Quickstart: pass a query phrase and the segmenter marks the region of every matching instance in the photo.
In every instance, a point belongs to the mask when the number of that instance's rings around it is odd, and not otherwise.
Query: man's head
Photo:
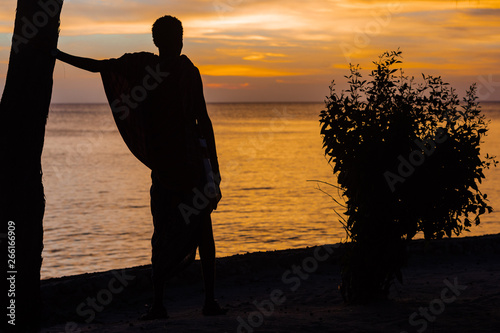
[[[180,55],[183,45],[183,32],[182,23],[176,18],[168,15],[160,18],[156,20],[152,27],[153,43],[159,48],[160,52],[168,56],[176,56]]]

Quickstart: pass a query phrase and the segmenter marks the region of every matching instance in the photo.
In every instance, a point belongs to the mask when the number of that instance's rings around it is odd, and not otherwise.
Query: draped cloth
[[[194,260],[200,237],[200,221],[208,214],[202,209],[196,209],[199,214],[185,214],[179,208],[182,204],[185,208],[196,206],[195,189],[202,189],[205,181],[200,149],[198,140],[200,136],[205,137],[208,143],[210,158],[215,174],[219,172],[212,126],[206,110],[201,77],[198,70],[185,55],[165,61],[152,53],[142,52],[123,55],[117,59],[106,60],[106,70],[100,73],[107,98],[112,110],[114,120],[125,143],[134,156],[152,170],[151,207],[153,217],[154,231],[152,239],[152,256],[153,278],[165,279],[173,275]]]

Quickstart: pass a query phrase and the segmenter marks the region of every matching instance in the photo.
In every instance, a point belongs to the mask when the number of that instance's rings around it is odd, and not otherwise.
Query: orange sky
[[[372,62],[382,51],[402,48],[406,73],[420,78],[421,73],[439,75],[456,87],[461,96],[472,82],[478,82],[480,99],[500,100],[500,1],[433,1],[319,0],[171,0],[67,0],[63,7],[59,48],[69,53],[96,58],[118,57],[126,52],[145,51],[156,52],[150,36],[150,27],[156,18],[165,14],[177,16],[183,22],[185,33],[184,51],[200,69],[205,85],[206,100],[210,102],[307,101],[323,101],[331,81],[335,78],[338,87],[343,88],[349,62],[358,63],[369,71]],[[106,102],[99,76],[58,63],[55,72],[53,102],[83,103],[88,102]],[[0,7],[0,89],[4,86],[15,12],[16,0],[2,0]]]

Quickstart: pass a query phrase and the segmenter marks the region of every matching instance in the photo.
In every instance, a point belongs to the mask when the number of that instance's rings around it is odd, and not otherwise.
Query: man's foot
[[[139,319],[144,321],[148,320],[163,319],[167,319],[168,315],[166,309],[163,307],[151,307],[148,312],[140,317]]]
[[[205,304],[202,311],[203,315],[207,316],[211,316],[224,315],[226,314],[228,310],[220,307],[216,300],[213,300],[213,301],[206,303]]]

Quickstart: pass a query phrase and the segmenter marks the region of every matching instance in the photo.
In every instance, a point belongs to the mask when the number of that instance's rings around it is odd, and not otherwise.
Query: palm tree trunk
[[[2,278],[0,294],[6,300],[2,304],[2,325],[5,331],[26,332],[34,332],[39,324],[41,310],[40,291],[40,272],[42,260],[43,238],[43,218],[45,203],[42,181],[41,158],[46,124],[52,91],[52,77],[55,61],[51,53],[57,46],[60,13],[63,0],[18,0],[15,24],[6,82],[0,105],[0,220],[2,227],[0,231],[1,251],[1,268],[6,277]]]

